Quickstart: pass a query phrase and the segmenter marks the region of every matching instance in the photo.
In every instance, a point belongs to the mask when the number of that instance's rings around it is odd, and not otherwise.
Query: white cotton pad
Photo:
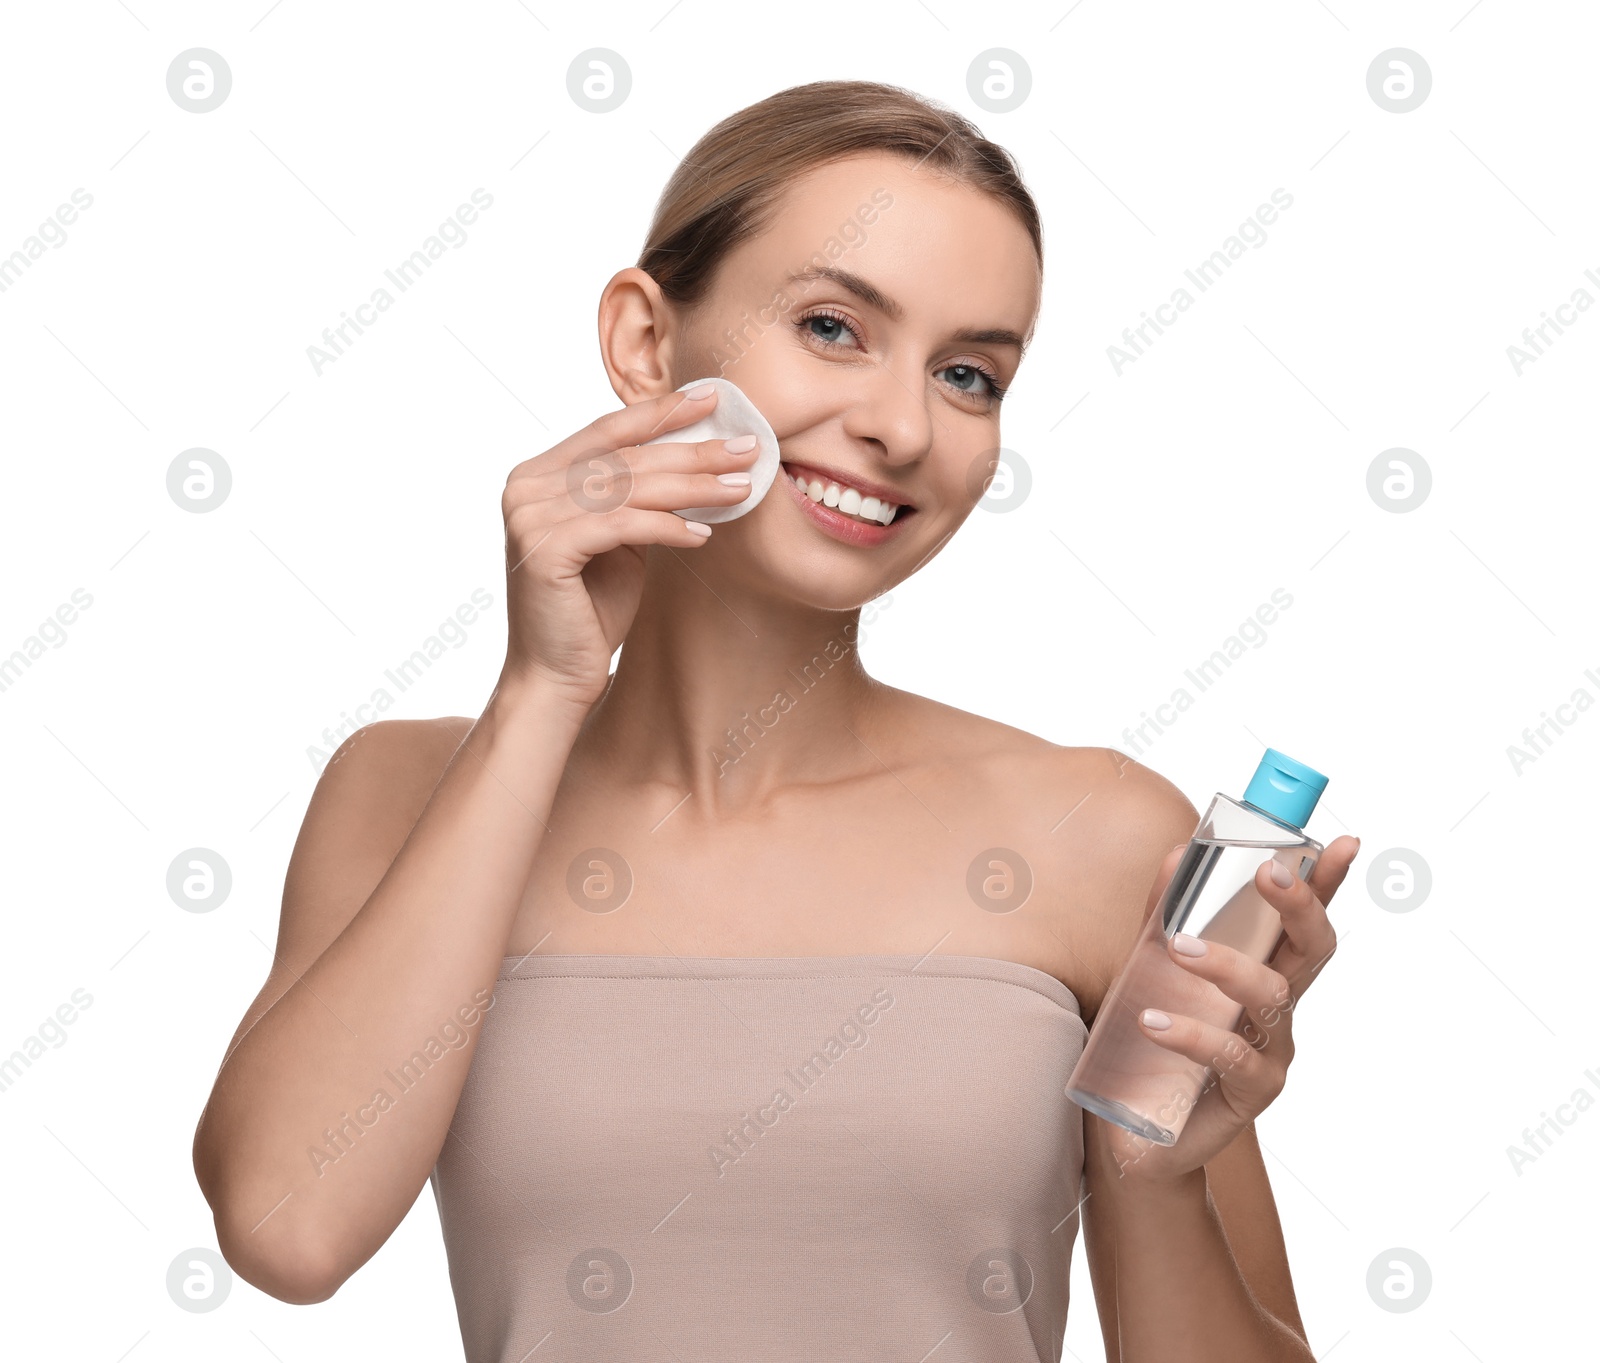
[[[723,378],[696,379],[679,387],[681,392],[709,382],[717,389],[714,409],[705,417],[644,444],[691,443],[712,439],[732,439],[742,435],[754,435],[758,442],[755,460],[747,470],[751,483],[748,495],[738,503],[708,507],[675,509],[675,513],[686,519],[709,524],[726,522],[742,516],[756,507],[772,485],[779,468],[779,445],[773,429],[753,403],[736,385]]]

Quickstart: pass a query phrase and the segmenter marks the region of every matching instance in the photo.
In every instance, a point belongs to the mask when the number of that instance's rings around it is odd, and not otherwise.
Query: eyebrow
[[[894,320],[903,320],[905,313],[902,306],[864,278],[852,272],[830,266],[820,266],[794,271],[787,278],[785,283],[829,281],[853,294],[863,302]],[[1020,351],[1025,348],[1024,339],[1015,331],[1004,328],[969,328],[955,331],[951,337],[953,341],[970,344],[997,344],[1014,346]]]

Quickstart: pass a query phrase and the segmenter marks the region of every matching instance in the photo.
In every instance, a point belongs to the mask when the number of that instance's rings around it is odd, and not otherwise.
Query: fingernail
[[[689,390],[683,395],[688,399],[695,400],[702,400],[711,396],[716,391],[714,385],[706,383]]]
[[[1294,875],[1288,868],[1274,858],[1265,863],[1270,867],[1270,875],[1275,884],[1282,888],[1287,888],[1294,883]]]
[[[1162,1011],[1147,1008],[1141,1015],[1141,1020],[1146,1027],[1152,1030],[1165,1030],[1171,1027],[1171,1018]]]
[[[748,474],[736,472],[717,474],[719,481],[727,485],[748,486],[752,480]]]
[[[1203,940],[1185,933],[1179,932],[1172,937],[1172,944],[1175,950],[1184,956],[1197,957],[1204,955],[1207,949],[1206,944]]]
[[[708,524],[692,521],[694,520],[686,520],[686,527],[693,533],[703,537],[708,536],[712,533],[712,527]]]
[[[758,439],[753,435],[745,435],[726,441],[725,448],[729,453],[738,454],[747,452],[755,448]]]

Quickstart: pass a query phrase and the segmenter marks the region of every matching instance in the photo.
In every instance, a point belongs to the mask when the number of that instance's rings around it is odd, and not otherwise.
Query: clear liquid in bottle
[[[1191,1017],[1228,1031],[1237,1030],[1244,1009],[1215,986],[1170,960],[1167,942],[1176,931],[1226,945],[1262,962],[1269,960],[1283,938],[1279,915],[1255,888],[1256,867],[1269,855],[1304,880],[1324,849],[1302,829],[1328,778],[1269,748],[1241,801],[1216,793],[1122,970],[1105,997],[1065,1093],[1071,1100],[1102,1118],[1163,1146],[1175,1144],[1197,1101],[1218,1077],[1211,1066],[1201,1065],[1150,1040],[1138,1019],[1146,1007]]]

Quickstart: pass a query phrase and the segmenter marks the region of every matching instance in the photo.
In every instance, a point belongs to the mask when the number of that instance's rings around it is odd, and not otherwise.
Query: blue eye
[[[946,367],[939,373],[958,376],[948,382],[964,396],[998,402],[1004,397],[1006,389],[992,372],[976,365],[960,364]],[[842,338],[846,334],[859,343],[862,338],[855,328],[844,316],[825,310],[819,310],[796,319],[796,325],[824,346],[842,346],[848,343]],[[975,385],[980,378],[987,386],[986,390]]]
[[[827,343],[832,344],[840,343],[842,333],[854,334],[843,320],[830,314],[816,314],[805,319],[805,324],[811,327],[813,335]],[[824,334],[819,325],[832,329],[831,334]]]
[[[982,391],[970,385],[980,378],[987,386],[987,395],[995,400],[1003,398],[1005,390],[994,376],[987,371],[971,365],[954,365],[946,368],[943,372],[956,377],[951,379],[952,385],[964,393],[979,396],[984,396]]]

